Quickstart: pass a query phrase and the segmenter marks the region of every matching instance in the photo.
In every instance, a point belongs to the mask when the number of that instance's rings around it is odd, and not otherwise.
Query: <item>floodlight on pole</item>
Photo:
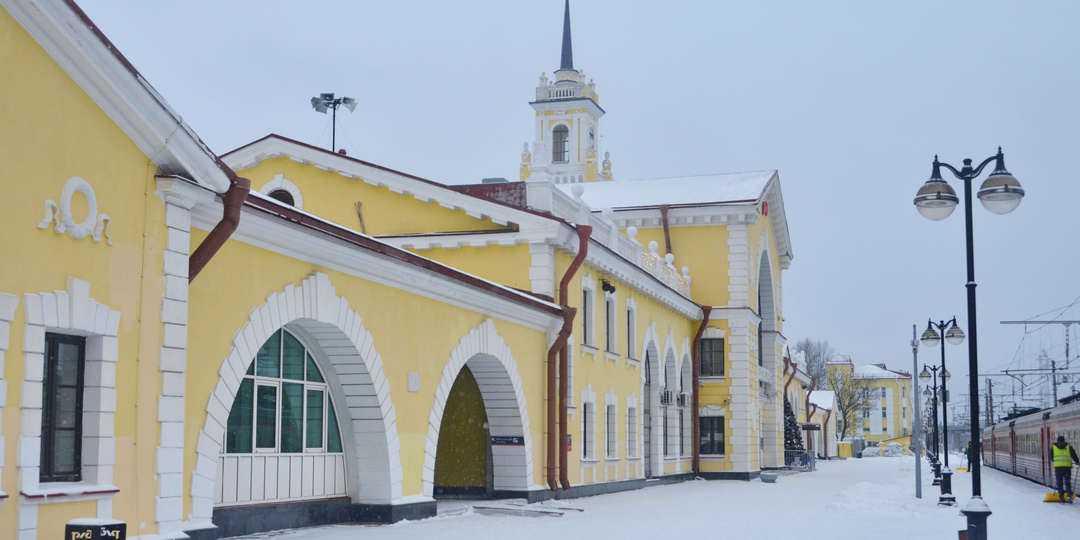
[[[335,93],[322,93],[318,96],[311,98],[311,105],[317,112],[325,114],[328,110],[332,110],[332,138],[331,149],[333,152],[336,148],[336,114],[337,110],[340,106],[344,106],[352,113],[355,109],[357,104],[356,100],[350,97],[335,98]]]

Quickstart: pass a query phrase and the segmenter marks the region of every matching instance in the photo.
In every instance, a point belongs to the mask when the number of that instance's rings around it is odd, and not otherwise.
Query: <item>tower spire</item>
[[[569,0],[566,0],[565,4],[563,33],[562,42],[560,71],[565,70],[574,70],[572,53],[571,32],[569,4]]]

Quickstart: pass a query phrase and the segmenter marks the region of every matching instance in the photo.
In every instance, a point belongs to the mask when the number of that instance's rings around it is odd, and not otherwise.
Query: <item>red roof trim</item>
[[[494,204],[514,210],[556,221],[564,221],[550,214],[516,206],[499,201],[471,194],[464,191],[459,191],[447,185],[359,159],[345,154],[341,154],[272,133],[222,155],[223,158],[248,147],[270,139],[275,139],[319,152],[333,157],[349,160],[356,163],[394,174],[413,180],[424,183],[439,189],[444,189],[455,194],[464,195],[476,200]]]

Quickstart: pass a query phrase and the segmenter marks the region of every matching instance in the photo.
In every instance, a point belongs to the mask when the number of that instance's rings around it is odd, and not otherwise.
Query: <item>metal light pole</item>
[[[925,384],[931,381],[931,371],[934,385],[928,386],[923,395],[931,398],[931,407],[933,416],[934,452],[935,455],[932,464],[934,469],[935,477],[934,481],[932,485],[940,485],[941,481],[941,465],[939,457],[940,445],[938,418],[938,396],[941,387],[937,383],[938,371],[943,369],[938,366],[932,366],[928,367],[924,364],[923,369],[918,378]]]
[[[932,320],[928,320],[928,328],[923,334],[921,340],[923,344],[929,347],[937,346],[941,341],[942,334],[950,344],[959,345],[964,341],[964,334],[957,325],[955,315],[950,322],[942,321],[936,324]],[[944,443],[944,467],[942,474],[940,505],[955,506],[956,502],[951,490],[951,481],[952,471],[949,467],[949,458],[948,415],[943,405],[942,410],[942,436]],[[945,367],[945,348],[942,344],[941,351],[942,389],[942,399],[948,403],[947,381],[951,378]]]
[[[917,498],[922,498],[921,471],[922,450],[923,446],[921,435],[921,423],[920,412],[916,389],[918,385],[913,378],[912,382],[911,399],[912,409],[914,413],[913,427],[913,436],[915,444],[915,451],[916,455],[915,464],[915,478],[916,482],[915,489]],[[910,343],[912,348],[913,356],[913,374],[917,369],[918,342],[916,338],[917,333],[916,326],[913,324],[913,336]]]
[[[979,426],[977,335],[973,239],[971,183],[991,161],[995,162],[995,168],[981,186],[978,192],[978,197],[989,212],[996,214],[1006,214],[1016,209],[1025,193],[1017,180],[1005,169],[1003,155],[1000,146],[996,155],[986,159],[976,167],[971,167],[972,159],[965,159],[963,168],[959,171],[951,165],[939,162],[936,156],[933,163],[932,176],[917,193],[914,203],[922,216],[935,221],[944,219],[951,214],[958,202],[955,192],[941,177],[939,168],[944,167],[964,183],[967,274],[967,300],[969,332],[969,381],[971,440],[973,456],[981,456],[982,441]],[[973,499],[961,510],[967,518],[967,532],[970,540],[987,540],[987,521],[991,512],[981,495],[981,466],[979,459],[973,459],[970,464]]]

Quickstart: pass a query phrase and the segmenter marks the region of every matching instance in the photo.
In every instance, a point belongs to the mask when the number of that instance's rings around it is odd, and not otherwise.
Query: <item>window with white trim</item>
[[[699,350],[700,354],[699,358],[700,376],[715,376],[719,377],[724,376],[724,338],[702,338],[699,343]]]
[[[593,402],[582,402],[582,440],[581,453],[582,459],[593,459],[595,456],[592,446],[595,440],[595,431],[593,414],[593,410],[595,406]]]
[[[580,315],[582,327],[582,344],[595,348],[595,330],[594,326],[595,316],[595,282],[587,275],[582,277],[582,299]]]
[[[291,332],[280,328],[261,347],[239,387],[228,419],[224,452],[228,454],[279,453],[283,454],[313,452],[342,453],[342,443],[336,415],[325,381],[311,354]]]
[[[569,131],[566,125],[560,124],[553,129],[552,136],[552,163],[567,163],[569,160]]]
[[[724,416],[699,416],[699,451],[700,455],[725,455],[725,445]]]
[[[637,457],[637,441],[638,437],[637,428],[637,407],[629,407],[627,410],[627,443],[627,457]]]
[[[606,406],[606,432],[605,436],[606,448],[606,457],[609,459],[617,459],[617,415],[616,406],[612,404]]]
[[[636,340],[636,304],[632,298],[627,298],[626,303],[626,354],[628,358],[637,359]]]
[[[613,293],[605,293],[605,316],[606,328],[605,351],[617,354],[617,345],[616,338],[617,334],[616,327],[617,315],[616,317],[617,301],[617,296]]]
[[[81,480],[81,469],[83,414],[82,408],[83,398],[86,342],[84,337],[51,333],[47,333],[42,405],[39,482],[77,482]]]

